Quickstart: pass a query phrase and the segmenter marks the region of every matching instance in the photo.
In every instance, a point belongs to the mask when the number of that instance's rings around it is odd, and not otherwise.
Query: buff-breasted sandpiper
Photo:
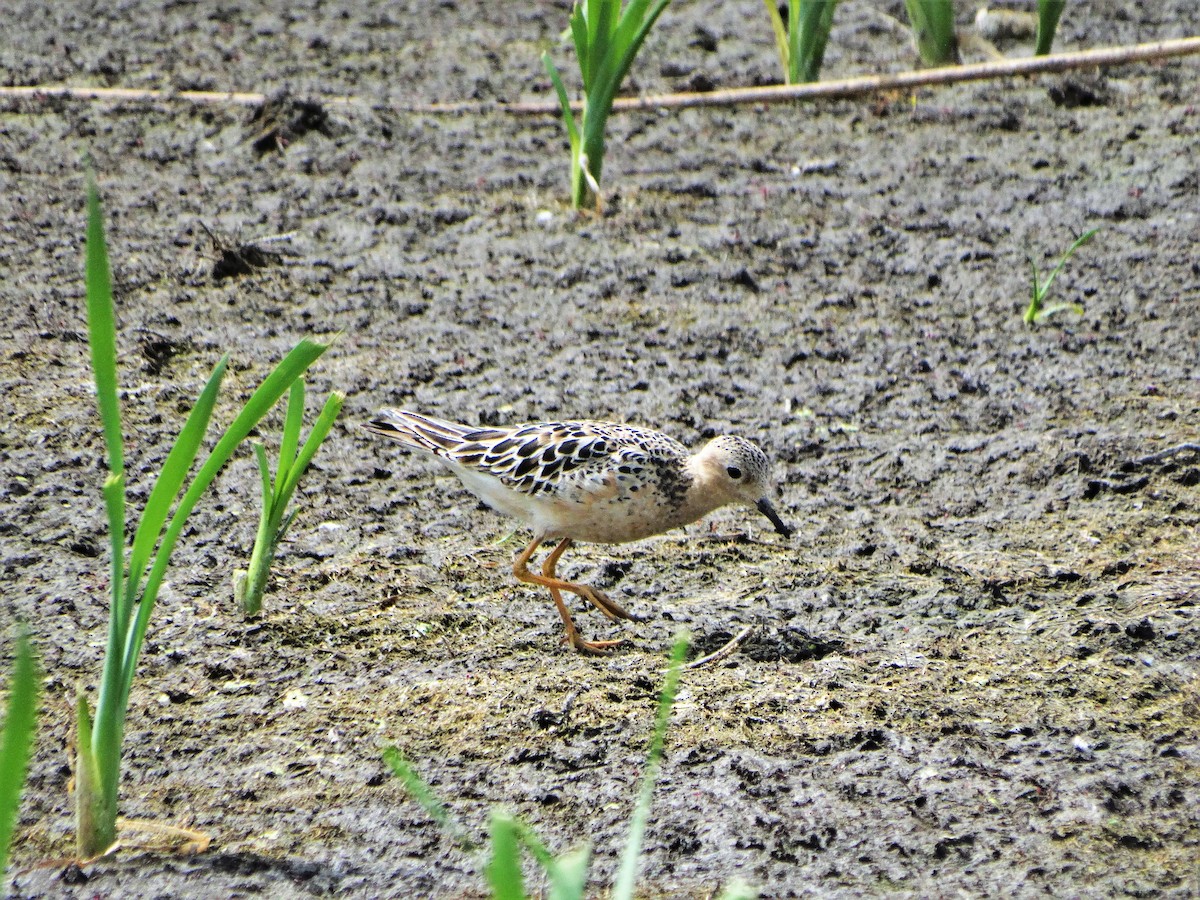
[[[585,641],[576,628],[560,593],[565,590],[584,598],[612,620],[635,618],[599,589],[561,579],[555,575],[556,564],[573,542],[621,543],[645,538],[691,523],[721,506],[736,504],[756,507],[784,537],[793,533],[776,512],[769,497],[773,490],[767,456],[752,442],[733,436],[716,437],[694,455],[678,442],[658,432],[628,425],[588,421],[535,423],[504,427],[473,427],[397,409],[384,409],[365,426],[368,430],[443,461],[472,493],[496,510],[526,522],[535,536],[512,563],[516,579],[548,588],[565,626],[566,641],[580,651],[600,653],[621,641]],[[540,575],[529,570],[528,563],[539,546],[552,539],[559,542],[544,561]]]

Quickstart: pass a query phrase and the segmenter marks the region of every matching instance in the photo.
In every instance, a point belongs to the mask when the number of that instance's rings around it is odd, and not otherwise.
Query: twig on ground
[[[805,100],[840,99],[874,93],[998,78],[1035,75],[1160,60],[1200,53],[1200,36],[1126,46],[1104,48],[908,72],[862,76],[817,83],[736,88],[700,93],[679,93],[615,99],[612,111],[762,104]],[[0,86],[0,99],[38,99],[54,97],[115,102],[178,102],[259,106],[269,99],[261,92],[176,91],[55,85],[51,86]],[[407,113],[450,114],[501,112],[522,115],[562,115],[558,100],[507,103],[470,101],[396,106],[354,96],[320,97],[321,103],[332,106],[363,106],[385,108]],[[582,102],[574,102],[572,108],[581,110]]]
[[[748,625],[718,650],[687,664],[684,668],[691,670],[720,661],[734,652],[746,638],[750,636],[755,629],[755,625]]]

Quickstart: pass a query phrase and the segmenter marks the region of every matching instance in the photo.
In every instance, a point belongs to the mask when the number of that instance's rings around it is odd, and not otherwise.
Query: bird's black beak
[[[785,537],[790,537],[795,530],[783,522],[768,499],[764,497],[756,502],[756,508],[765,516],[770,520],[777,532]]]

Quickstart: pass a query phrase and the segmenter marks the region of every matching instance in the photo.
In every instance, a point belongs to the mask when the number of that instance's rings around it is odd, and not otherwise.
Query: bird
[[[565,627],[564,642],[583,653],[606,654],[622,640],[588,641],[581,636],[562,597],[563,592],[575,593],[612,620],[637,618],[599,589],[560,578],[555,569],[563,554],[576,542],[616,544],[634,541],[692,523],[719,507],[732,504],[756,507],[785,539],[794,532],[777,514],[770,497],[774,489],[767,455],[753,443],[738,436],[716,436],[695,454],[666,434],[632,425],[595,421],[536,422],[503,427],[465,425],[406,410],[385,408],[364,425],[367,431],[444,462],[470,492],[497,511],[527,523],[534,536],[514,560],[512,570],[517,581],[547,588]],[[539,575],[528,566],[538,548],[550,541],[558,542],[543,562]]]

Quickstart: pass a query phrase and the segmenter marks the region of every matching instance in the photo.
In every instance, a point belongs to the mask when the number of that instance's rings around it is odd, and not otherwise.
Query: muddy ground
[[[496,805],[520,813],[556,851],[592,841],[596,896],[612,882],[649,736],[665,653],[682,627],[708,652],[749,624],[755,635],[726,661],[685,674],[643,856],[643,896],[705,897],[739,877],[771,896],[1179,896],[1200,894],[1199,452],[1158,453],[1198,440],[1200,66],[1196,59],[824,104],[628,114],[612,120],[603,219],[567,207],[565,139],[554,117],[409,115],[406,102],[547,98],[538,53],[549,46],[566,70],[565,3],[119,4],[85,12],[62,0],[7,14],[0,54],[3,83],[287,92],[271,119],[230,104],[4,100],[0,106],[0,341],[4,670],[11,655],[11,621],[30,621],[46,674],[38,743],[14,853],[13,896],[482,896],[482,858],[459,849],[386,771],[380,749],[400,745],[476,838]],[[81,269],[85,152],[96,160],[115,270],[132,493],[140,499],[212,365],[231,354],[220,423],[297,339],[343,332],[311,377],[311,411],[332,388],[348,393],[343,417],[303,484],[302,511],[278,561],[263,620],[243,622],[230,600],[230,572],[248,557],[258,515],[257,478],[246,450],[197,509],[155,613],[127,723],[122,814],[206,832],[212,847],[189,858],[132,829],[118,854],[82,868],[53,863],[72,852],[70,707],[77,685],[96,685],[107,619],[102,444],[90,386]],[[435,464],[373,439],[358,426],[384,404],[476,423],[583,417],[642,422],[692,445],[727,430],[758,440],[777,462],[780,511],[800,528],[789,541],[741,509],[638,545],[580,547],[562,571],[601,586],[648,621],[617,626],[580,609],[585,635],[628,639],[609,659],[568,653],[548,597],[511,579],[511,524],[486,510]],[[650,92],[775,82],[777,63],[761,3],[674,3],[646,45],[630,89]],[[1087,48],[1200,33],[1195,4],[1096,2],[1069,5],[1059,44]],[[839,10],[825,75],[907,69],[913,62],[899,4],[845,3]],[[1048,268],[1078,233],[1101,228],[1058,279],[1057,295],[1084,308],[1027,328],[1028,253]],[[267,251],[239,266],[239,244]]]

